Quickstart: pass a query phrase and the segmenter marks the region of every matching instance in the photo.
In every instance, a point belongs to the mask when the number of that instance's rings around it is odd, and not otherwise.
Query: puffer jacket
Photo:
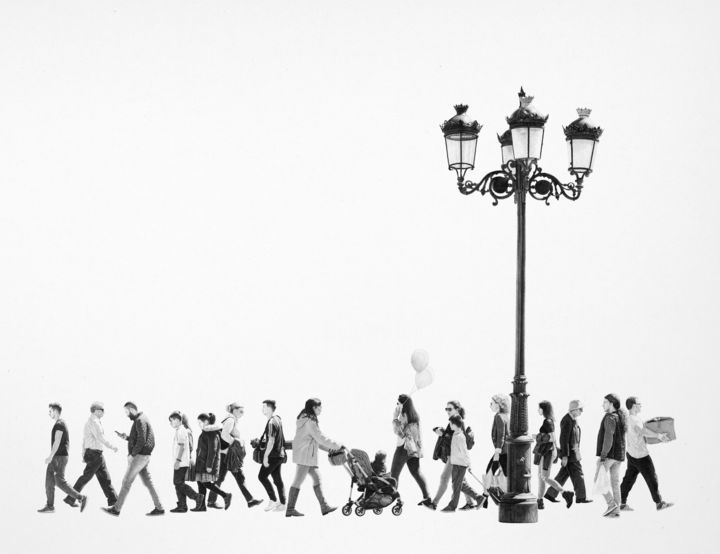
[[[217,476],[220,470],[220,433],[216,431],[207,432],[205,429],[200,435],[198,442],[196,453],[196,467],[198,472],[211,474]]]
[[[293,461],[295,464],[313,467],[317,467],[318,463],[318,449],[326,450],[334,450],[342,448],[340,444],[325,436],[321,431],[317,421],[303,414],[296,421],[296,432],[292,443]]]

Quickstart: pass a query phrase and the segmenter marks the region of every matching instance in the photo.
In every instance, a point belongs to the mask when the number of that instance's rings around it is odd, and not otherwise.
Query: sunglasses
[[[453,411],[453,408],[445,408],[446,413],[447,412],[449,412]]]

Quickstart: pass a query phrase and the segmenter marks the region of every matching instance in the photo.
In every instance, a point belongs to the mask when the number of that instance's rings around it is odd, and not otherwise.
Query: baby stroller
[[[372,510],[376,515],[380,515],[384,509],[394,503],[391,509],[392,515],[399,516],[402,512],[403,504],[398,493],[396,480],[392,477],[377,475],[373,470],[367,453],[357,449],[351,449],[346,455],[340,456],[331,452],[330,459],[332,464],[343,465],[351,476],[350,494],[347,502],[342,508],[343,515],[348,516],[352,513],[354,505],[356,516],[363,516],[367,510]],[[356,500],[352,499],[354,485],[361,494]]]

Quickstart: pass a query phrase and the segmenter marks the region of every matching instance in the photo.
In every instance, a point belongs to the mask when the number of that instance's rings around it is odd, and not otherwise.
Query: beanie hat
[[[604,398],[610,402],[612,404],[616,411],[621,409],[620,408],[621,404],[619,397],[615,394],[611,393],[607,394]]]

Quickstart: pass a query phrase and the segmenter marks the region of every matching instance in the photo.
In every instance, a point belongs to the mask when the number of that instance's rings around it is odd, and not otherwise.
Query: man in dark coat
[[[579,400],[572,400],[569,405],[568,413],[562,418],[560,426],[559,453],[561,460],[561,468],[554,480],[563,485],[569,477],[572,482],[576,497],[575,503],[589,503],[593,501],[587,497],[581,461],[582,457],[580,451],[581,429],[576,419],[583,413],[583,406]],[[558,502],[557,497],[558,491],[550,486],[544,497],[551,502]]]

